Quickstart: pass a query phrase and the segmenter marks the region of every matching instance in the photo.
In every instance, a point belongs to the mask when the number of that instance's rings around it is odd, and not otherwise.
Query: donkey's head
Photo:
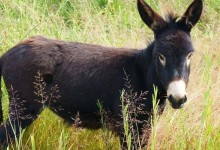
[[[153,55],[152,57],[154,58],[156,67],[157,75],[163,88],[167,90],[167,96],[170,102],[172,107],[176,109],[182,107],[187,100],[186,88],[188,81],[190,70],[190,58],[194,50],[190,36],[190,32],[192,28],[198,21],[201,15],[203,6],[202,0],[196,0],[191,4],[182,17],[178,20],[174,18],[172,14],[168,14],[166,21],[160,16],[147,4],[142,0],[138,0],[138,9],[142,20],[146,23],[149,28],[153,30],[155,37]]]

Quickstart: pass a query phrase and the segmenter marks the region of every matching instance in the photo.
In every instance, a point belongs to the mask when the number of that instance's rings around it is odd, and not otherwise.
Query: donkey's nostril
[[[168,99],[170,102],[171,103],[176,103],[176,102],[173,96],[171,94],[168,98]]]
[[[181,99],[182,103],[182,104],[186,102],[187,101],[187,97],[186,94],[182,100]]]

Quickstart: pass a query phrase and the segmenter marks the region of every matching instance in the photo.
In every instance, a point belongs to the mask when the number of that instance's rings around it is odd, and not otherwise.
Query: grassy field
[[[52,38],[110,46],[119,47],[142,48],[146,47],[148,41],[152,39],[153,35],[151,30],[147,28],[141,20],[138,13],[135,0],[12,0],[0,0],[0,53],[2,54],[20,41],[28,37],[35,35],[43,35]],[[168,105],[154,128],[154,140],[150,142],[147,149],[174,149],[178,150],[183,149],[220,149],[220,45],[220,6],[220,0],[204,0],[204,9],[202,17],[200,21],[192,31],[192,37],[196,51],[192,59],[191,73],[189,85],[187,89],[189,100],[183,109],[179,110],[174,110]],[[48,110],[45,110],[40,116],[26,131],[23,135],[22,141],[15,144],[11,145],[10,149],[48,149],[67,150],[71,149],[76,150],[98,150],[106,149],[106,143],[104,139],[106,133],[102,130],[94,131],[83,129],[77,129],[64,123],[63,121]],[[167,10],[174,10],[175,14],[182,15],[192,0],[146,0],[151,6],[161,14],[165,14]],[[111,133],[108,133],[108,140],[110,149],[114,150],[119,148],[119,142],[118,137]],[[2,100],[4,109],[4,117],[7,118],[8,98],[4,86],[2,86],[3,94]]]

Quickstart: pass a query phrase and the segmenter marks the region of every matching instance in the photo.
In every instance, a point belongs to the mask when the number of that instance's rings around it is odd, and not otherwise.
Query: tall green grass
[[[0,0],[0,53],[2,54],[21,40],[34,35],[43,35],[52,38],[56,38],[71,41],[83,42],[108,46],[138,48],[145,48],[148,40],[153,38],[152,31],[147,28],[141,20],[137,11],[136,2],[132,0],[64,0]],[[194,43],[196,51],[192,59],[192,65],[189,85],[187,90],[189,99],[185,107],[180,110],[173,110],[168,104],[163,114],[153,127],[154,130],[147,149],[219,149],[220,145],[220,111],[219,107],[220,101],[220,49],[219,45],[220,41],[220,6],[220,0],[205,0],[202,18],[192,31],[192,39]],[[10,149],[60,149],[58,150],[71,149],[77,150],[88,149],[94,150],[101,149],[106,149],[105,133],[102,129],[95,131],[77,128],[68,125],[50,111],[46,109],[39,117],[24,133],[21,144],[16,146],[16,143],[10,146]],[[174,10],[176,14],[182,15],[192,0],[154,0],[156,1],[146,0],[153,8],[163,15],[170,9]],[[110,132],[108,141],[112,147],[110,149],[119,149],[119,138]],[[3,100],[4,118],[7,118],[8,106],[8,98],[6,90],[2,85],[3,95],[2,102]]]

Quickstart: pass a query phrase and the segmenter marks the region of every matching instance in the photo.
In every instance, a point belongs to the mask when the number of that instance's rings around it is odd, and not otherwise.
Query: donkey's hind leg
[[[9,113],[9,117],[6,122],[0,128],[0,145],[6,147],[13,139],[18,138],[22,131],[22,129],[24,129],[30,125],[37,117],[38,115],[42,110],[42,104],[40,103],[34,102],[30,103],[26,102],[23,102],[22,106],[17,106],[19,105],[19,101],[16,101],[14,104],[10,102],[9,108],[10,107]]]

